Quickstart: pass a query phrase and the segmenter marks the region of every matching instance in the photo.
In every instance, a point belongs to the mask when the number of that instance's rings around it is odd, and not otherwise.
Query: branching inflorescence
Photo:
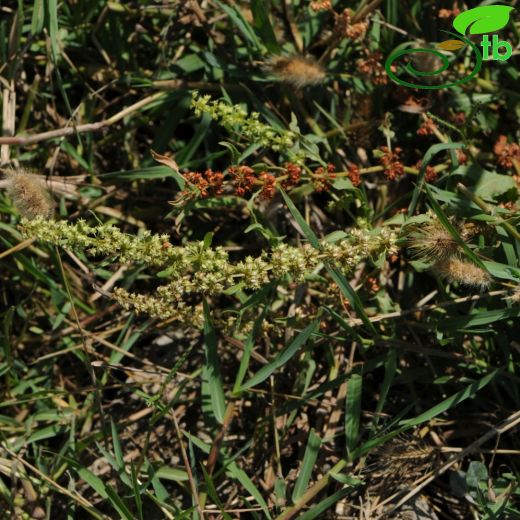
[[[200,310],[189,303],[193,295],[215,296],[237,288],[255,290],[272,281],[287,279],[302,281],[310,274],[327,262],[340,266],[343,271],[350,272],[365,259],[396,251],[396,234],[387,228],[372,230],[354,229],[342,240],[334,243],[322,242],[320,248],[314,248],[307,244],[300,247],[280,244],[256,257],[249,256],[237,262],[232,263],[224,247],[210,248],[199,242],[176,247],[170,244],[168,235],[155,235],[146,231],[138,235],[124,234],[116,226],[106,225],[89,226],[83,220],[72,224],[62,221],[51,221],[41,218],[31,220],[23,219],[21,226],[24,235],[55,245],[92,255],[114,258],[120,264],[139,264],[162,269],[161,275],[170,281],[166,284],[158,287],[154,295],[131,294],[121,288],[114,291],[114,298],[126,308],[164,319],[172,318],[185,320],[188,316],[193,321]]]
[[[295,133],[289,130],[280,129],[276,129],[271,126],[260,121],[260,114],[257,112],[248,113],[244,108],[239,105],[231,105],[222,100],[212,100],[210,95],[205,95],[201,96],[198,92],[193,92],[192,105],[195,115],[200,116],[207,114],[214,120],[218,122],[224,127],[229,130],[239,129],[241,136],[255,143],[279,152],[286,152],[294,146],[296,137]]]

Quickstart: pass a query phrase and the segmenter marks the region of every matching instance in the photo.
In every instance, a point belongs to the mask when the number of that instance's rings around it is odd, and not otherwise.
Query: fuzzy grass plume
[[[413,232],[408,236],[408,246],[415,258],[428,262],[443,260],[457,253],[460,247],[458,243],[440,222],[437,219],[429,221],[420,227],[415,228]]]
[[[51,217],[53,213],[53,207],[52,200],[43,180],[39,175],[28,172],[24,169],[10,169],[5,171],[5,175],[7,179],[7,184],[6,191],[8,195],[12,200],[15,207],[23,217],[30,219],[40,217],[47,219]]]
[[[492,280],[491,276],[485,271],[472,262],[453,256],[437,263],[435,269],[441,276],[452,282],[456,282],[468,287],[479,289],[486,289],[490,284]]]
[[[286,57],[277,56],[268,63],[267,68],[270,72],[276,76],[279,81],[291,84],[297,88],[302,88],[319,84],[325,80],[326,76],[326,71],[318,62],[311,58],[297,55]]]

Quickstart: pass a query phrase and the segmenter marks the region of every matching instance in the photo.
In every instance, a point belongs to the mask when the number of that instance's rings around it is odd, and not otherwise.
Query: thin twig
[[[192,494],[193,499],[195,502],[196,508],[200,516],[200,520],[204,520],[204,514],[199,502],[199,496],[195,482],[193,476],[182,437],[182,433],[179,426],[174,410],[171,410],[170,414],[173,420],[176,432],[180,445],[181,453],[187,474]]]
[[[158,92],[148,96],[133,104],[125,108],[116,114],[107,119],[94,123],[90,123],[74,126],[70,126],[33,135],[25,136],[0,137],[0,145],[22,146],[26,146],[47,140],[70,135],[98,131],[108,127],[118,122],[125,117],[150,104],[165,96],[165,92]]]

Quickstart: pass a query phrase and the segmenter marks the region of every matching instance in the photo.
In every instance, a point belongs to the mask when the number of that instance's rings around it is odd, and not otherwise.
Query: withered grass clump
[[[367,484],[366,492],[372,496],[376,495],[380,498],[384,499],[406,488],[406,486],[413,482],[431,469],[438,459],[438,451],[422,439],[409,435],[402,435],[393,439],[373,452],[364,471]]]
[[[12,200],[14,205],[23,217],[30,219],[41,217],[46,219],[51,217],[53,213],[53,207],[52,200],[43,180],[39,175],[28,172],[24,169],[10,169],[5,171],[5,175],[7,179],[7,193]]]
[[[267,67],[280,81],[287,83],[299,88],[316,85],[322,83],[326,76],[325,69],[318,62],[311,58],[297,55],[286,57],[276,57],[271,60]]]

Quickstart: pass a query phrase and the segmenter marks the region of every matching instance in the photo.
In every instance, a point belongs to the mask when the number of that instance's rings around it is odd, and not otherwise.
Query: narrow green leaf
[[[362,303],[358,296],[345,277],[337,267],[326,264],[325,266],[330,275],[338,285],[341,291],[351,304],[357,314],[366,326],[375,334],[378,333],[366,314]],[[291,199],[281,187],[279,190],[289,210],[295,219],[302,231],[304,235],[312,246],[317,249],[321,249],[319,239],[307,223]]]
[[[432,146],[428,149],[422,161],[420,170],[417,181],[409,207],[407,215],[412,216],[415,211],[417,204],[425,179],[426,169],[435,155],[446,150],[464,149],[464,144],[459,142],[454,143],[439,143]]]
[[[239,29],[242,34],[254,47],[258,48],[260,47],[260,43],[253,29],[244,17],[238,7],[231,6],[225,4],[219,0],[214,0],[217,5],[227,14],[235,26]]]
[[[347,453],[350,455],[356,447],[358,441],[361,415],[362,379],[361,374],[353,373],[347,384],[347,394],[345,404],[345,430]]]
[[[133,497],[135,502],[138,514],[139,520],[144,520],[143,513],[143,506],[141,494],[141,489],[139,483],[137,474],[136,467],[132,460],[130,464],[131,470],[131,480],[133,493]]]
[[[383,381],[381,387],[379,399],[377,403],[375,411],[377,415],[382,412],[386,399],[393,381],[395,377],[397,366],[397,352],[395,349],[391,349],[388,353],[386,357],[385,366],[385,372]],[[376,414],[376,423],[378,418]]]
[[[279,190],[289,210],[295,219],[302,231],[304,235],[314,248],[320,249],[320,242],[318,238],[294,204],[291,198],[290,198],[280,186]]]
[[[247,372],[251,355],[255,342],[259,335],[261,328],[266,316],[269,307],[266,303],[260,316],[255,321],[254,325],[245,342],[241,361],[234,385],[233,392],[235,393],[240,392],[240,388]]]
[[[501,371],[496,369],[481,379],[471,384],[464,389],[449,397],[413,419],[404,420],[399,423],[402,426],[410,427],[415,426],[432,419],[452,408],[469,398],[473,398],[477,393],[495,379]]]
[[[520,316],[520,307],[516,306],[511,308],[498,309],[489,311],[480,311],[476,313],[463,316],[442,319],[441,324],[443,330],[451,330],[466,329],[479,326],[487,325],[506,319],[515,318]]]
[[[304,513],[302,515],[298,516],[298,520],[313,520],[317,518],[324,518],[323,515],[324,512],[350,493],[354,489],[346,487],[334,493],[323,500],[313,507],[309,509]]]
[[[208,383],[209,388],[212,412],[217,421],[222,425],[226,406],[225,403],[225,397],[220,370],[220,366],[217,347],[218,343],[217,336],[211,318],[208,304],[204,301],[204,326],[205,348],[206,352],[205,363],[203,370],[203,379]]]
[[[118,469],[120,471],[124,470],[125,464],[123,454],[119,437],[116,425],[111,417],[111,426],[112,440],[114,449],[115,459],[117,463]]]
[[[263,367],[241,387],[241,390],[245,390],[253,387],[264,381],[266,379],[277,370],[287,363],[300,349],[308,340],[318,327],[321,319],[317,319],[298,334],[288,347],[278,353],[272,362]]]
[[[278,43],[271,23],[269,17],[270,2],[266,0],[252,0],[251,5],[254,21],[254,27],[256,31],[269,51],[272,53],[280,53],[281,49]]]
[[[293,489],[292,498],[293,503],[297,501],[305,492],[308,486],[316,460],[322,441],[320,437],[316,434],[314,429],[311,429],[309,435],[307,444],[304,456],[297,480]]]

